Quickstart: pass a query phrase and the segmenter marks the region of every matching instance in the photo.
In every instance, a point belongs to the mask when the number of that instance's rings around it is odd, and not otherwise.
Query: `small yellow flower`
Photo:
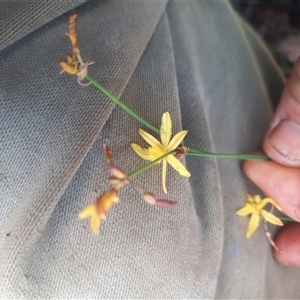
[[[282,226],[283,226],[283,224],[281,220],[271,213],[263,209],[268,203],[272,204],[273,205],[279,210],[281,210],[280,206],[277,205],[273,199],[269,198],[261,199],[262,198],[258,195],[254,195],[253,198],[251,195],[247,195],[247,201],[244,207],[236,212],[237,215],[244,216],[251,214],[251,215],[246,236],[248,238],[253,234],[258,227],[259,225],[260,219],[261,217],[267,221],[275,225]]]
[[[148,133],[139,128],[139,132],[142,137],[151,147],[147,148],[143,148],[138,145],[133,143],[131,146],[136,153],[141,157],[146,160],[154,161],[165,154],[176,149],[187,134],[187,131],[181,131],[178,133],[171,139],[172,131],[172,123],[169,112],[165,112],[162,117],[162,123],[160,129],[160,134],[161,142]],[[190,174],[179,160],[173,155],[170,155],[162,159],[163,164],[162,169],[162,183],[164,192],[167,193],[166,186],[166,172],[167,162],[176,170],[183,176],[190,177]]]
[[[105,219],[106,217],[106,213],[112,205],[114,202],[118,202],[118,195],[117,197],[118,190],[114,188],[112,188],[97,198],[95,202],[83,210],[79,213],[79,218],[82,219],[89,217],[91,217],[91,228],[94,233],[97,234],[99,233],[99,228],[101,219]]]

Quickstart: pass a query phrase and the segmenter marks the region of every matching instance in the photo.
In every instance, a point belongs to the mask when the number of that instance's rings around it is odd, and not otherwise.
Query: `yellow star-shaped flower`
[[[154,161],[165,154],[176,149],[187,134],[187,131],[179,131],[171,140],[172,130],[172,123],[169,112],[165,112],[162,117],[162,123],[160,128],[160,132],[161,142],[148,133],[139,128],[139,132],[142,137],[151,147],[147,148],[143,148],[138,145],[133,143],[131,146],[136,153],[141,157],[146,160]],[[170,155],[162,159],[163,164],[162,169],[162,183],[164,192],[167,193],[166,186],[166,172],[167,162],[176,170],[183,176],[190,177],[190,174],[179,160],[173,155]]]
[[[246,236],[248,238],[253,234],[258,227],[259,225],[260,219],[261,217],[265,219],[266,221],[279,226],[283,226],[283,224],[281,220],[271,213],[263,209],[268,203],[274,205],[278,210],[282,209],[277,205],[273,199],[269,198],[261,199],[262,198],[258,195],[254,195],[253,198],[251,195],[247,195],[247,201],[244,207],[236,212],[237,215],[244,216],[251,214],[251,215]]]

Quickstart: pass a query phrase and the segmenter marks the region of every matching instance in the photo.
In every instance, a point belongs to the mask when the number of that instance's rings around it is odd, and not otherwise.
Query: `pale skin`
[[[285,86],[279,105],[270,123],[269,129],[265,136],[263,143],[263,150],[271,159],[271,161],[246,161],[243,166],[246,176],[252,181],[264,192],[266,196],[274,199],[282,208],[282,212],[297,221],[284,227],[276,236],[275,242],[280,251],[274,251],[275,258],[282,264],[300,267],[300,222],[300,191],[300,58],[296,63],[293,71]]]

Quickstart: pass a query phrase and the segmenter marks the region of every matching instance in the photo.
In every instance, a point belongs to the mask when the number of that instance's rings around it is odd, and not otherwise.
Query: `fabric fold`
[[[6,200],[0,216],[1,232],[2,239],[0,243],[1,261],[0,281],[6,281],[21,256],[26,254],[27,249],[36,242],[53,210],[108,118],[115,104],[94,87],[81,87],[76,82],[76,78],[65,74],[59,75],[58,61],[65,58],[66,54],[72,50],[65,33],[68,29],[68,16],[64,15],[41,27],[22,39],[22,43],[15,43],[1,52],[0,61],[2,76],[0,83],[0,101],[1,171],[0,192],[1,198]],[[79,14],[77,30],[79,43],[83,59],[96,61],[89,73],[114,94],[120,97],[137,65],[140,58],[166,6],[166,2],[153,5],[149,3],[117,2],[88,2],[77,9]]]
[[[89,0],[81,0],[59,1],[60,2],[42,0],[44,1],[5,1],[1,2],[0,19],[0,51],[44,25],[68,11]]]
[[[161,163],[131,179],[145,191],[153,192],[159,198],[178,202],[178,206],[171,208],[156,207],[145,202],[140,193],[125,185],[119,192],[119,202],[109,210],[106,221],[101,222],[99,236],[91,232],[89,220],[79,220],[77,213],[111,187],[106,180],[109,175],[108,165],[104,157],[100,144],[107,143],[112,151],[115,164],[128,173],[146,164],[130,148],[131,142],[139,142],[138,127],[146,128],[118,107],[115,107],[106,123],[52,213],[41,236],[26,254],[22,255],[21,265],[11,277],[13,286],[11,298],[17,298],[21,291],[25,291],[24,298],[69,298],[92,299],[96,298],[111,299],[125,299],[190,298],[196,295],[201,299],[198,288],[200,282],[211,280],[210,274],[203,272],[206,262],[198,251],[209,246],[195,212],[189,181],[170,167],[167,173],[168,195],[164,195],[161,184]],[[182,129],[173,51],[167,17],[164,13],[122,95],[121,99],[152,124],[159,127],[163,112],[168,111],[172,117],[172,126],[174,133]],[[158,138],[158,134],[152,133]]]

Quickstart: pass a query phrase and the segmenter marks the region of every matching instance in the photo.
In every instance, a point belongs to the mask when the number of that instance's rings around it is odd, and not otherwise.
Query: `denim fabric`
[[[164,208],[151,206],[142,200],[139,194],[127,185],[120,192],[120,202],[112,207],[97,236],[92,234],[88,220],[79,220],[77,216],[79,211],[91,203],[110,186],[106,180],[110,173],[101,148],[104,143],[111,147],[117,165],[129,172],[146,164],[129,148],[132,142],[147,146],[138,133],[139,128],[150,131],[124,112],[93,86],[81,87],[76,82],[76,78],[65,74],[60,75],[57,62],[70,52],[70,45],[65,35],[68,25],[68,13],[57,18],[58,12],[46,25],[15,41],[0,52],[1,77],[0,82],[0,203],[0,295],[4,298],[236,298],[244,299],[275,298],[300,298],[300,289],[297,284],[299,269],[283,267],[275,262],[262,228],[248,241],[245,236],[248,219],[235,216],[235,211],[243,206],[246,194],[259,192],[242,174],[240,162],[236,160],[187,157],[183,160],[192,175],[188,180],[169,167],[167,173],[168,195],[163,194],[161,183],[161,164],[157,165],[132,179],[137,184],[161,198],[178,201],[177,208]],[[209,151],[239,153],[252,151],[259,148],[272,113],[272,101],[277,101],[283,86],[283,79],[265,47],[250,29],[234,13],[227,2],[202,1],[196,2],[140,2],[90,1],[78,7],[78,38],[83,59],[96,62],[89,69],[90,74],[144,118],[159,128],[162,114],[169,110],[173,123],[173,134],[183,129],[188,130],[185,145]],[[16,35],[11,28],[7,33],[15,39]]]

